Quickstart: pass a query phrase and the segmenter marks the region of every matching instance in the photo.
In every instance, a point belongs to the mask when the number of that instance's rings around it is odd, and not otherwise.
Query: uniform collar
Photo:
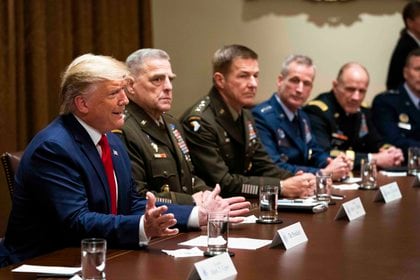
[[[411,100],[417,109],[420,109],[419,106],[420,98],[415,95],[408,86],[407,83],[404,83],[404,87],[407,92],[408,95]]]
[[[288,108],[281,100],[280,98],[276,93],[275,97],[278,103],[279,103],[283,110],[290,122],[294,121],[293,120],[296,116],[297,112],[295,113],[288,109]]]

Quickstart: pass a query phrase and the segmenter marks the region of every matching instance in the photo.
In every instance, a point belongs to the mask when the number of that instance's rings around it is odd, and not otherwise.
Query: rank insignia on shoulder
[[[193,110],[194,112],[201,113],[208,105],[210,101],[209,97],[207,96],[203,99],[197,104]]]
[[[272,109],[272,106],[270,105],[268,105],[260,109],[260,112],[263,113]]]
[[[322,101],[320,100],[313,100],[308,103],[309,106],[315,106],[319,108],[323,111],[324,111],[324,112],[328,110],[328,105]]]

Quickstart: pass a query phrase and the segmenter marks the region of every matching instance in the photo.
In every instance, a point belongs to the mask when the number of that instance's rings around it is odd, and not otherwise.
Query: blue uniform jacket
[[[98,151],[87,132],[71,114],[58,117],[47,127],[35,136],[26,149],[16,175],[16,187],[14,192],[13,205],[3,246],[0,246],[0,260],[6,256],[6,263],[13,263],[58,249],[71,246],[80,246],[80,239],[88,237],[99,237],[106,238],[110,247],[127,247],[138,248],[139,238],[139,222],[145,208],[146,200],[138,197],[134,191],[134,181],[131,175],[130,161],[123,145],[117,137],[111,133],[107,134],[111,148],[114,168],[118,185],[118,215],[110,215],[110,196],[105,172]],[[175,214],[180,228],[185,228],[192,208],[188,206],[173,206],[168,210]]]
[[[274,94],[270,99],[260,104],[253,108],[252,112],[256,122],[257,131],[266,150],[276,164],[280,167],[294,173],[299,170],[313,173],[326,166],[329,154],[323,150],[323,148],[317,144],[312,134],[308,117],[300,108],[298,112],[299,118],[299,123],[302,137],[299,137],[297,131],[287,117],[277,100]]]
[[[374,98],[372,107],[373,121],[378,130],[385,139],[388,142],[402,149],[406,155],[408,147],[415,146],[420,147],[420,110],[417,109],[410,98],[404,86],[400,86],[397,91],[391,91],[380,94]]]

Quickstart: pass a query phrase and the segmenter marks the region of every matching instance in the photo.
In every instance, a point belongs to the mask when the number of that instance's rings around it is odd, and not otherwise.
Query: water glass
[[[105,273],[106,253],[107,247],[107,243],[105,239],[95,238],[90,238],[81,240],[81,256],[82,278],[85,280],[102,280],[106,279]]]
[[[278,186],[264,185],[265,186],[260,186],[259,191],[259,207],[260,209],[259,222],[266,223],[270,223],[278,221],[278,213],[277,209],[278,203],[278,196],[279,188]]]
[[[208,242],[207,255],[217,255],[228,251],[228,246],[229,224],[229,214],[226,210],[226,212],[208,212],[208,224],[207,228],[208,232]]]
[[[327,202],[329,203],[331,199],[332,178],[332,174],[328,172],[325,172],[319,171],[317,172],[316,173],[316,199],[319,201]]]
[[[420,174],[420,147],[409,147],[408,150],[407,172],[408,175],[412,175],[415,176],[418,174]]]
[[[361,179],[360,188],[363,189],[376,189],[377,187],[377,170],[376,161],[374,160],[368,160],[362,159],[361,162],[361,172],[360,170]]]

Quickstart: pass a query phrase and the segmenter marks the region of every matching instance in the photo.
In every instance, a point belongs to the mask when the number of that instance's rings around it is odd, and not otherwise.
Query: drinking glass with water
[[[107,248],[107,244],[105,239],[95,238],[90,238],[81,240],[81,256],[82,278],[85,280],[105,280],[106,278],[105,274],[106,252]]]

